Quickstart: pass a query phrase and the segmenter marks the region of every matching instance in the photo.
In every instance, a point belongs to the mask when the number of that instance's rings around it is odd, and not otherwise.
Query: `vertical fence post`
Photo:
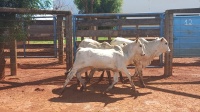
[[[63,21],[63,16],[62,15],[58,15],[57,18],[57,29],[58,43],[58,53],[59,63],[63,64],[64,62],[64,61],[63,55],[64,57],[63,53],[64,55],[63,51],[64,47],[63,49],[63,40],[64,36]]]
[[[173,13],[169,13],[167,10],[165,13],[166,14],[165,17],[165,33],[164,35],[168,42],[169,46],[169,47],[171,51],[170,53],[165,53],[165,60],[164,75],[167,76],[171,76],[172,74],[172,70],[173,54]]]
[[[121,24],[120,26],[117,26],[117,29],[119,32],[120,37],[122,37],[122,32],[121,34],[122,28]],[[120,19],[124,19],[119,16],[117,16],[118,21]]]
[[[73,47],[71,46],[73,46],[72,42],[73,44],[72,39],[72,15],[67,15],[65,16],[66,18],[65,23],[66,37],[66,71],[67,71],[72,67],[73,61]]]
[[[17,47],[17,44],[16,39],[12,39],[10,43],[10,60],[11,70],[11,74],[12,76],[17,75],[17,49],[16,51]]]
[[[4,41],[0,41],[0,80],[5,78],[5,68],[6,62],[5,57],[4,48],[5,44]]]
[[[163,12],[161,15],[160,13],[160,29],[159,27],[160,31],[160,36],[158,37],[164,37],[164,17],[165,19],[164,14]],[[160,62],[160,66],[163,66],[164,64],[163,59],[163,55],[162,53],[159,57]]]
[[[91,26],[91,30],[97,30],[97,26]],[[100,40],[95,36],[91,38],[93,38],[93,40],[98,40],[96,41]],[[90,19],[97,20],[97,18],[96,18],[92,18]]]
[[[57,32],[57,20],[56,16],[53,16],[53,36],[54,50],[54,55],[57,59],[58,54],[57,43],[57,38],[58,40],[57,35],[58,37]]]

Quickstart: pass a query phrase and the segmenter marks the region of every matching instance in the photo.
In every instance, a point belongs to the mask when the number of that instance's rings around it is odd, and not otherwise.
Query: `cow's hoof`
[[[136,99],[139,95],[139,92],[136,90],[135,89],[133,96],[134,95]]]
[[[83,91],[84,89],[83,85],[82,87],[81,85],[80,91]]]
[[[146,85],[142,84],[141,86],[142,88],[146,88]]]

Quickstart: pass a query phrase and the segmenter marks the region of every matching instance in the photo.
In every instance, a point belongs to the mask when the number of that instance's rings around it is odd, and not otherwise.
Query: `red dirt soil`
[[[173,76],[167,77],[163,77],[163,68],[148,68],[144,69],[144,80],[147,87],[142,89],[138,80],[135,80],[136,88],[139,92],[139,96],[135,97],[128,81],[124,84],[119,81],[112,90],[109,91],[106,95],[101,93],[108,87],[108,81],[106,77],[102,81],[98,83],[98,77],[101,72],[95,74],[95,77],[91,80],[91,84],[87,85],[87,91],[81,92],[76,84],[76,78],[73,78],[70,82],[65,91],[62,97],[58,95],[63,85],[65,79],[64,75],[65,71],[65,64],[61,65],[57,63],[58,60],[54,58],[21,58],[17,60],[18,62],[18,67],[17,76],[10,76],[9,61],[7,58],[6,77],[4,81],[0,81],[0,112],[30,112],[28,111],[37,112],[148,112],[200,112],[200,58],[175,58],[173,61]],[[133,73],[134,73],[134,69],[128,69]]]

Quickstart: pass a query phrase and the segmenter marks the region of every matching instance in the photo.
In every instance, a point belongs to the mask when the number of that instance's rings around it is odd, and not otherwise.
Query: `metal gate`
[[[173,25],[174,35],[174,57],[200,57],[200,15],[198,14],[191,14],[189,15],[185,14],[180,15],[176,14],[178,15],[174,15]]]
[[[57,43],[56,26],[56,17],[54,16],[36,16],[31,24],[29,25],[28,32],[29,35],[24,44],[24,57],[57,57]],[[36,43],[31,43],[28,41],[32,41]],[[31,49],[35,49],[35,51],[29,50]]]
[[[81,40],[83,39],[82,37],[95,37],[95,40],[102,42],[101,37],[108,37],[106,41],[110,42],[112,37],[118,37],[118,36],[126,38],[132,39],[135,37],[147,37],[145,38],[154,37],[164,37],[164,13],[145,13],[125,14],[116,14],[112,13],[114,14],[83,14],[73,15],[72,19],[73,21],[73,37],[74,51],[74,55],[75,57],[76,50],[79,43],[77,41],[77,37],[81,37]],[[162,67],[163,63],[163,56],[161,55],[158,61],[160,62],[158,66],[158,67]],[[110,27],[110,29],[106,28],[105,29],[101,29],[98,27]]]
[[[21,57],[36,58],[38,57],[43,58],[53,58],[57,57],[57,41],[56,24],[57,18],[54,16],[35,16],[37,17],[33,17],[33,19],[29,21],[23,21],[24,24],[26,24],[26,22],[29,22],[27,28],[26,27],[27,33],[27,38],[26,38],[22,41],[18,41],[17,44],[17,57]],[[9,52],[10,51],[6,50],[6,56],[9,56]],[[8,47],[9,46],[5,47],[8,48]]]

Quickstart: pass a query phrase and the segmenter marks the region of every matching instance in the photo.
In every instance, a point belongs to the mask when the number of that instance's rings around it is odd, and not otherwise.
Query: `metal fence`
[[[95,40],[99,41],[100,42],[105,41],[110,42],[113,38],[118,37],[122,37],[130,39],[134,39],[137,37],[143,37],[149,39],[151,39],[155,37],[164,37],[164,13],[135,13],[131,14],[83,14],[73,15],[73,34],[74,50],[74,54],[80,42],[81,41],[76,39],[81,36],[81,40],[85,37],[91,37]],[[161,55],[158,61],[159,61],[160,64],[151,66],[148,67],[159,67],[163,66],[163,56]],[[103,37],[108,39],[103,40],[101,39]]]
[[[30,18],[33,18],[27,21],[25,20],[21,21],[24,25],[24,30],[26,30],[26,37],[17,41],[17,57],[23,57],[34,58],[32,57],[39,58],[37,57],[42,58],[51,57],[56,58],[57,56],[58,47],[57,46],[57,33],[56,28],[57,30],[56,22],[57,24],[57,20],[56,16],[41,16],[37,15]],[[9,43],[7,43],[5,52],[7,57],[8,55],[9,57]],[[7,20],[3,20],[3,21],[8,22]],[[12,20],[14,22],[18,20]],[[18,35],[12,35],[15,37]],[[61,27],[60,25],[59,27]],[[26,25],[28,26],[25,26]]]
[[[5,44],[5,43],[4,39],[7,39],[8,41],[5,46],[9,49],[3,51],[8,52],[6,53],[11,52],[8,54],[10,58],[11,75],[17,75],[17,51],[18,53],[17,45],[22,47],[20,48],[22,48],[20,52],[22,52],[23,56],[28,56],[28,51],[27,53],[28,46],[27,46],[30,41],[25,40],[30,38],[29,37],[33,40],[38,40],[35,37],[39,38],[39,41],[44,40],[46,41],[45,35],[48,39],[50,36],[50,40],[52,40],[53,46],[52,48],[46,48],[42,46],[41,45],[42,49],[38,49],[32,53],[33,55],[37,52],[44,51],[42,50],[46,51],[46,49],[50,49],[50,50],[54,49],[53,56],[56,57],[58,53],[58,59],[60,63],[64,63],[63,56],[64,56],[63,45],[63,41],[64,35],[66,38],[66,56],[66,62],[67,68],[70,68],[71,62],[72,64],[70,53],[71,55],[72,47],[69,46],[72,45],[72,32],[71,28],[72,28],[71,16],[71,12],[69,11],[65,11],[45,10],[28,9],[18,8],[9,8],[1,7],[0,9],[0,13],[8,14],[12,14],[13,18],[13,20],[0,18],[0,23],[6,22],[14,25],[8,25],[6,26],[1,27],[1,29],[4,29],[0,33],[1,37],[4,36],[5,38],[1,38],[1,45]],[[52,25],[53,26],[48,26],[40,28],[36,26],[30,26],[32,25],[36,23],[38,23],[28,19],[24,19],[27,17],[31,17],[34,15],[45,15],[47,14],[54,15],[57,19],[53,21],[51,19]],[[22,37],[26,37],[27,35],[27,38],[21,38],[22,42],[17,44],[16,39],[17,38]],[[2,56],[4,56],[4,52],[1,52]],[[18,33],[13,33],[18,31],[22,31]],[[43,25],[44,21],[40,21]],[[13,28],[8,26],[14,26]],[[31,35],[31,32],[35,32],[33,33]],[[28,47],[31,48],[31,45]],[[15,25],[13,24],[17,24],[19,25]],[[57,46],[57,42],[58,40],[58,44]],[[57,49],[58,47],[58,51],[57,53]],[[56,25],[56,30],[55,28]],[[23,30],[18,30],[21,29]]]

